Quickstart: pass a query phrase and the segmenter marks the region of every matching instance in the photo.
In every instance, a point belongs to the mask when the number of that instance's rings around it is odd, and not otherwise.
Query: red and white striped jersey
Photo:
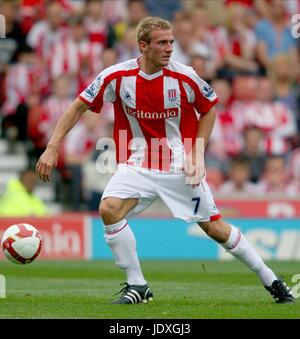
[[[32,47],[35,51],[39,57],[40,57],[48,63],[49,63],[53,55],[53,50],[54,44],[65,39],[68,33],[68,29],[62,26],[53,32],[47,21],[37,21],[31,28],[27,36],[27,41],[28,45]]]
[[[72,99],[68,98],[60,98],[54,95],[52,95],[43,102],[42,107],[43,112],[42,121],[40,121],[39,126],[40,131],[44,134],[47,142],[49,141],[53,133],[55,127],[60,117],[63,113],[72,103]]]
[[[62,75],[68,74],[74,76],[74,80],[78,83],[73,85],[77,91],[77,87],[81,89],[76,92],[76,95],[82,91],[88,84],[91,78],[102,69],[101,56],[103,49],[102,45],[97,43],[93,43],[87,39],[85,39],[79,43],[77,43],[70,37],[53,44],[53,54],[49,63],[52,80]],[[89,81],[85,80],[89,78]]]
[[[28,64],[24,62],[18,62],[18,63],[11,65],[8,70],[6,78],[5,91],[5,95],[6,99],[1,109],[4,115],[14,114],[19,104],[24,103],[28,99],[30,95],[37,94],[42,94],[46,91],[48,84],[48,77],[46,72],[44,68],[37,64]]]
[[[171,60],[169,65],[156,73],[149,75],[139,69],[138,59],[132,59],[113,66],[102,71],[90,85],[80,94],[79,98],[88,105],[93,112],[100,112],[103,102],[113,102],[115,115],[114,128],[114,138],[116,145],[118,163],[126,162],[131,165],[163,171],[175,171],[182,168],[185,151],[189,151],[196,138],[199,114],[206,114],[217,101],[217,97],[214,91],[206,82],[199,78],[192,68]]]

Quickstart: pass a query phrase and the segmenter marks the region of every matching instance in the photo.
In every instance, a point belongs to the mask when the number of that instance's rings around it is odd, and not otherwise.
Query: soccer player
[[[204,160],[204,148],[207,144],[215,119],[215,112],[213,107],[217,101],[217,96],[211,87],[196,75],[192,68],[171,60],[174,39],[170,22],[157,17],[146,17],[140,23],[137,29],[137,40],[141,54],[140,58],[126,61],[103,70],[64,113],[58,122],[53,135],[37,164],[38,176],[44,181],[49,181],[52,169],[57,163],[59,146],[63,138],[87,109],[99,113],[104,102],[113,102],[115,111],[114,136],[116,144],[118,168],[106,187],[100,203],[99,209],[104,225],[106,241],[114,256],[116,264],[125,271],[127,279],[120,298],[113,302],[117,304],[132,304],[152,300],[153,294],[142,272],[136,250],[136,240],[127,220],[127,216],[139,213],[160,197],[170,209],[175,217],[195,222],[213,239],[223,246],[226,250],[256,273],[265,287],[278,303],[292,303],[294,299],[289,289],[263,261],[240,231],[223,220],[214,202],[213,197],[205,180]]]

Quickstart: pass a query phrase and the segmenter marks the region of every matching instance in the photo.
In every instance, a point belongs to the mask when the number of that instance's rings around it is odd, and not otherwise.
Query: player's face
[[[151,39],[149,44],[145,44],[143,52],[146,58],[155,65],[159,67],[167,66],[169,62],[171,55],[173,51],[173,46],[174,38],[171,30],[154,30],[151,34]]]

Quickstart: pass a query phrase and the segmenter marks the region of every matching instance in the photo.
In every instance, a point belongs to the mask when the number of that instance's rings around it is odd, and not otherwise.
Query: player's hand
[[[36,167],[36,171],[40,179],[44,182],[49,182],[51,179],[51,175],[53,168],[57,165],[58,159],[58,148],[54,148],[48,146],[38,161]]]
[[[197,159],[195,154],[191,153],[186,157],[186,159],[184,165],[184,173],[186,174],[186,178],[185,183],[192,186],[192,188],[198,187],[205,174],[204,162],[199,159]]]

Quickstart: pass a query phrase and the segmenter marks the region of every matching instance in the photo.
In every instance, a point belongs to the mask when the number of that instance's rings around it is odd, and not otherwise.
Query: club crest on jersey
[[[168,100],[172,102],[175,101],[176,101],[177,97],[176,89],[169,89],[168,92]]]

